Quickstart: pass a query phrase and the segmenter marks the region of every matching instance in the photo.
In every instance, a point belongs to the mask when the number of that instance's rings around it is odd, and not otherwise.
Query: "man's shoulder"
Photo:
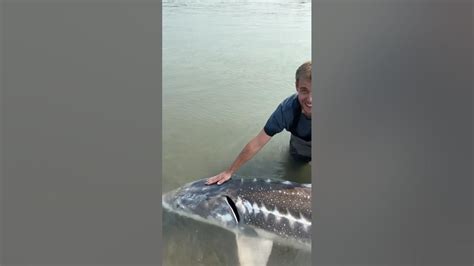
[[[265,126],[265,131],[269,136],[273,136],[275,134],[280,132],[284,129],[288,130],[290,125],[293,120],[295,109],[299,103],[296,94],[295,94],[288,97],[281,102],[277,108],[272,114],[268,120]]]
[[[297,107],[298,102],[297,95],[298,94],[294,94],[286,98],[282,101],[280,105],[285,109],[292,110],[296,107]]]

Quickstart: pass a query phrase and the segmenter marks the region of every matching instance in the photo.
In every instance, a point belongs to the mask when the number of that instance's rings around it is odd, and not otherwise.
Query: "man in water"
[[[230,179],[233,174],[245,163],[261,150],[266,143],[276,134],[279,133],[285,129],[291,133],[290,144],[290,153],[295,159],[307,162],[311,162],[311,124],[312,94],[311,81],[312,63],[309,61],[301,65],[296,72],[295,79],[296,93],[282,101],[277,108],[272,114],[263,128],[260,133],[249,141],[228,169],[208,179],[206,183],[208,185],[216,183],[219,185]]]

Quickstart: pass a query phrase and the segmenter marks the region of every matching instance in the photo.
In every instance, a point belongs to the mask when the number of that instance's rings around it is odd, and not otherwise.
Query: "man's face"
[[[298,96],[298,99],[302,108],[302,112],[308,117],[311,117],[312,103],[312,96],[311,81],[305,79],[301,79],[301,80],[296,81],[296,88]]]

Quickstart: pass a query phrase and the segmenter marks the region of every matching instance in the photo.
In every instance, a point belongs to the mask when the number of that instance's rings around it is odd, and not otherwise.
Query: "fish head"
[[[238,211],[233,200],[230,182],[222,185],[206,185],[204,180],[199,180],[185,185],[177,189],[167,193],[162,196],[162,203],[165,208],[170,211],[201,220],[228,228],[234,228],[239,224],[240,220]]]

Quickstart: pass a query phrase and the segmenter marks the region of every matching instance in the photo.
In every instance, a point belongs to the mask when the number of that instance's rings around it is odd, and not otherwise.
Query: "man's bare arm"
[[[207,185],[216,183],[219,185],[230,179],[233,174],[245,163],[249,160],[262,149],[265,144],[271,139],[271,136],[267,135],[264,130],[261,130],[258,135],[249,141],[237,157],[229,168],[222,172],[217,175],[210,178],[206,181]]]

